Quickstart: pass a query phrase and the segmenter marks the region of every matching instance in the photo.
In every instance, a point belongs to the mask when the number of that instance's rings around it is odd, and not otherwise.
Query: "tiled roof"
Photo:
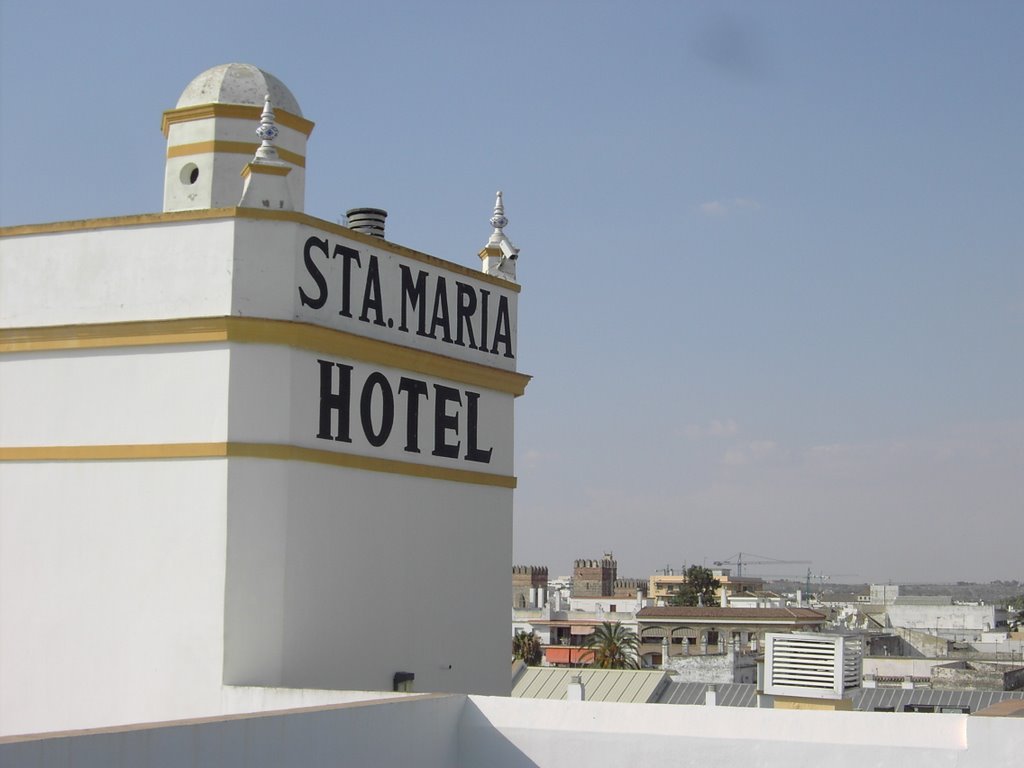
[[[805,608],[732,608],[671,606],[673,607],[645,607],[637,613],[637,619],[690,619],[751,620],[756,619],[782,621],[825,621],[826,616],[820,612]]]

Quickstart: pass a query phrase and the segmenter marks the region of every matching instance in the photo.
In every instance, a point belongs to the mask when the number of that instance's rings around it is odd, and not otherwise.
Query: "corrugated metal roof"
[[[873,711],[877,708],[891,708],[900,713],[907,705],[932,706],[939,708],[963,708],[972,713],[1009,699],[1024,699],[1024,692],[1018,691],[940,690],[920,688],[911,689],[893,688],[870,688],[857,690],[852,694],[855,709],[862,711]]]
[[[903,596],[897,596],[894,600],[894,604],[898,606],[911,606],[952,605],[953,601],[951,596],[912,596],[907,595]]]
[[[566,699],[567,687],[573,676],[580,675],[585,691],[585,699],[591,701],[632,702],[650,703],[656,700],[662,688],[668,682],[668,674],[659,670],[608,670],[585,668],[548,667],[530,667],[515,681],[511,696],[519,698],[531,698],[561,700]]]
[[[671,682],[663,691],[657,702],[664,704],[704,705],[706,692],[710,684],[701,682]],[[725,706],[753,707],[756,703],[756,686],[752,684],[720,684],[715,684],[717,691],[717,705]]]
[[[878,708],[892,708],[897,712],[902,712],[907,705],[932,706],[939,710],[946,708],[967,709],[971,714],[1008,700],[1024,700],[1024,691],[1005,692],[1001,691],[949,690],[887,688],[857,689],[850,694],[856,711],[874,711]],[[670,682],[656,702],[665,704],[704,705],[708,683],[682,682]],[[717,684],[717,705],[751,707],[756,706],[756,686],[752,684]]]

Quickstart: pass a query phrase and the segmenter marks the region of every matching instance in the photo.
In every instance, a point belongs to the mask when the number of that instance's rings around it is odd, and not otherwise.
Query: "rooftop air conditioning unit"
[[[861,686],[862,642],[859,637],[853,636],[812,633],[796,633],[786,634],[770,633],[766,635],[764,693],[770,695],[822,699],[842,699],[845,693]]]

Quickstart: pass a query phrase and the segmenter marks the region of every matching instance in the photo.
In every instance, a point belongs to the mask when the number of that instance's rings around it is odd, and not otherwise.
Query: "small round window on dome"
[[[190,185],[195,184],[199,176],[199,170],[196,164],[192,163],[188,163],[181,169],[180,176],[181,183],[185,185]]]

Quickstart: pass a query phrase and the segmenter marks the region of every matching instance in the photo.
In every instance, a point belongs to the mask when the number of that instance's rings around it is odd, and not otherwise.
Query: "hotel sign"
[[[515,370],[515,289],[450,268],[428,257],[411,257],[313,229],[302,243],[297,266],[295,312],[297,319],[367,337],[506,371]],[[511,472],[512,394],[458,381],[424,376],[421,372],[321,354],[303,363],[307,421],[314,433],[316,446],[335,450],[443,466],[461,466],[488,472]]]
[[[315,233],[303,243],[298,280],[296,314],[302,319],[398,343],[505,369],[515,368],[515,321],[512,291],[450,271],[446,273],[425,261],[407,259],[385,250],[377,252],[368,247],[357,248],[354,241],[341,242]]]

